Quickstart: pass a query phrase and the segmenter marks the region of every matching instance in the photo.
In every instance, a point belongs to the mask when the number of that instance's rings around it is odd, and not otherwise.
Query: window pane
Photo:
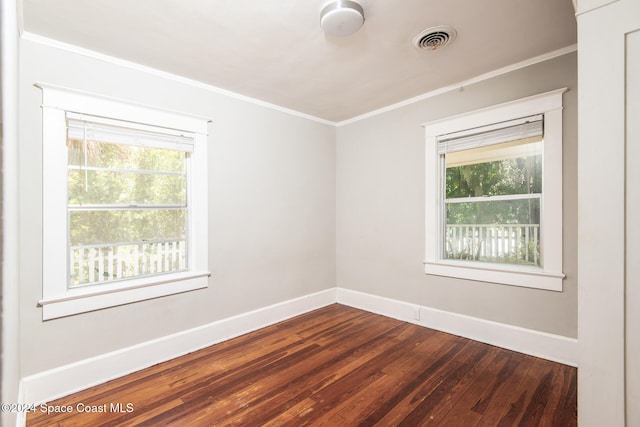
[[[72,246],[70,253],[70,288],[110,281],[137,277],[148,276],[172,272],[186,271],[188,269],[186,244],[185,240],[147,242],[132,244],[80,246]]]
[[[510,142],[445,154],[446,170],[446,198],[472,197],[517,194],[542,193],[542,141],[538,138]]]
[[[151,210],[105,210],[71,211],[69,216],[70,222],[70,287],[92,284],[100,282],[188,270],[186,235],[186,209],[160,210]]]
[[[173,209],[141,210],[103,210],[71,211],[69,216],[70,224],[70,241],[72,246],[162,240],[175,240],[184,239],[186,235],[186,209]]]
[[[445,248],[444,258],[491,262],[518,264],[540,265],[540,199],[536,197],[528,199],[451,203],[446,203]]]
[[[542,187],[542,139],[537,137],[476,148],[445,154],[446,173],[445,178],[445,203],[446,209],[444,258],[515,264],[540,265],[540,210]]]
[[[145,204],[186,205],[186,176],[169,174],[125,172],[98,170],[69,169],[68,176],[68,205],[97,204],[134,205]]]
[[[69,251],[70,287],[88,285],[103,282],[187,270],[188,266],[187,247],[187,179],[187,152],[162,148],[122,145],[89,140],[69,139],[67,143],[68,157]]]

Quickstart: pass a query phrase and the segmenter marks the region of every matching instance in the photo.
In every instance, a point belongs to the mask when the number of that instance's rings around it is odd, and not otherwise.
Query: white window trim
[[[198,289],[207,288],[210,275],[208,265],[207,131],[208,119],[192,116],[126,101],[41,83],[35,85],[42,89],[43,101],[43,255],[43,296],[39,304],[43,308],[43,321],[75,314]],[[67,187],[66,152],[63,148],[66,144],[66,123],[65,116],[67,112],[79,113],[193,133],[194,141],[193,155],[190,160],[191,178],[187,196],[190,204],[189,238],[190,270],[186,271],[76,288],[67,290]]]
[[[426,196],[425,203],[425,274],[453,277],[478,281],[557,291],[561,291],[564,277],[562,270],[563,247],[562,194],[562,97],[567,88],[552,91],[435,121],[424,124],[426,137],[425,148],[425,162],[426,166],[425,183]],[[437,148],[437,136],[490,125],[537,114],[544,114],[543,172],[543,206],[541,213],[542,268],[456,260],[446,260],[441,257],[441,243],[442,239],[441,220],[440,164]]]

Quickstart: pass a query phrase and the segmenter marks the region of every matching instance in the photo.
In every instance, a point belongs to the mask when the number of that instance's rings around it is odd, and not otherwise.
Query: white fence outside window
[[[528,264],[539,265],[540,255],[539,224],[511,224],[503,225],[489,224],[485,225],[471,224],[447,224],[446,228],[445,243],[446,258],[508,263],[519,264]]]
[[[186,255],[186,240],[160,240],[96,245],[74,246],[70,247],[69,256],[71,281],[69,286],[74,287],[115,280],[166,273],[184,271],[188,270]]]

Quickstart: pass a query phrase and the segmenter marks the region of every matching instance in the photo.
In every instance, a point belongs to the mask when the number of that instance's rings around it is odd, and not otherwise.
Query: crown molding
[[[56,48],[87,57],[107,62],[167,79],[229,97],[316,122],[327,125],[338,127],[350,124],[384,113],[398,109],[442,94],[462,88],[542,62],[577,51],[577,44],[570,45],[496,70],[407,99],[403,101],[344,120],[336,122],[328,120],[237,93],[195,80],[119,58],[39,35],[26,31],[21,31],[21,39]]]
[[[264,101],[237,93],[195,80],[147,66],[91,50],[26,31],[21,32],[21,39],[62,50],[83,56],[117,65],[198,88],[239,100],[316,122],[328,125],[335,126],[335,122],[324,119]]]
[[[473,85],[520,69],[577,51],[577,43],[569,46],[516,63],[460,82],[437,89],[379,109],[342,121],[336,123],[337,127],[346,125],[407,106],[439,95]]]

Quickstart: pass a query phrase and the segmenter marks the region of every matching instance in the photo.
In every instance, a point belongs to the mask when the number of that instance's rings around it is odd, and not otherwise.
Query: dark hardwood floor
[[[47,404],[71,406],[72,413],[46,415],[38,410],[27,415],[27,426],[226,426],[292,426],[315,425],[338,426],[413,426],[428,425],[451,426],[577,426],[576,369],[566,366],[344,306],[335,304],[260,330],[154,366]],[[79,412],[78,408],[88,408],[99,412]]]

